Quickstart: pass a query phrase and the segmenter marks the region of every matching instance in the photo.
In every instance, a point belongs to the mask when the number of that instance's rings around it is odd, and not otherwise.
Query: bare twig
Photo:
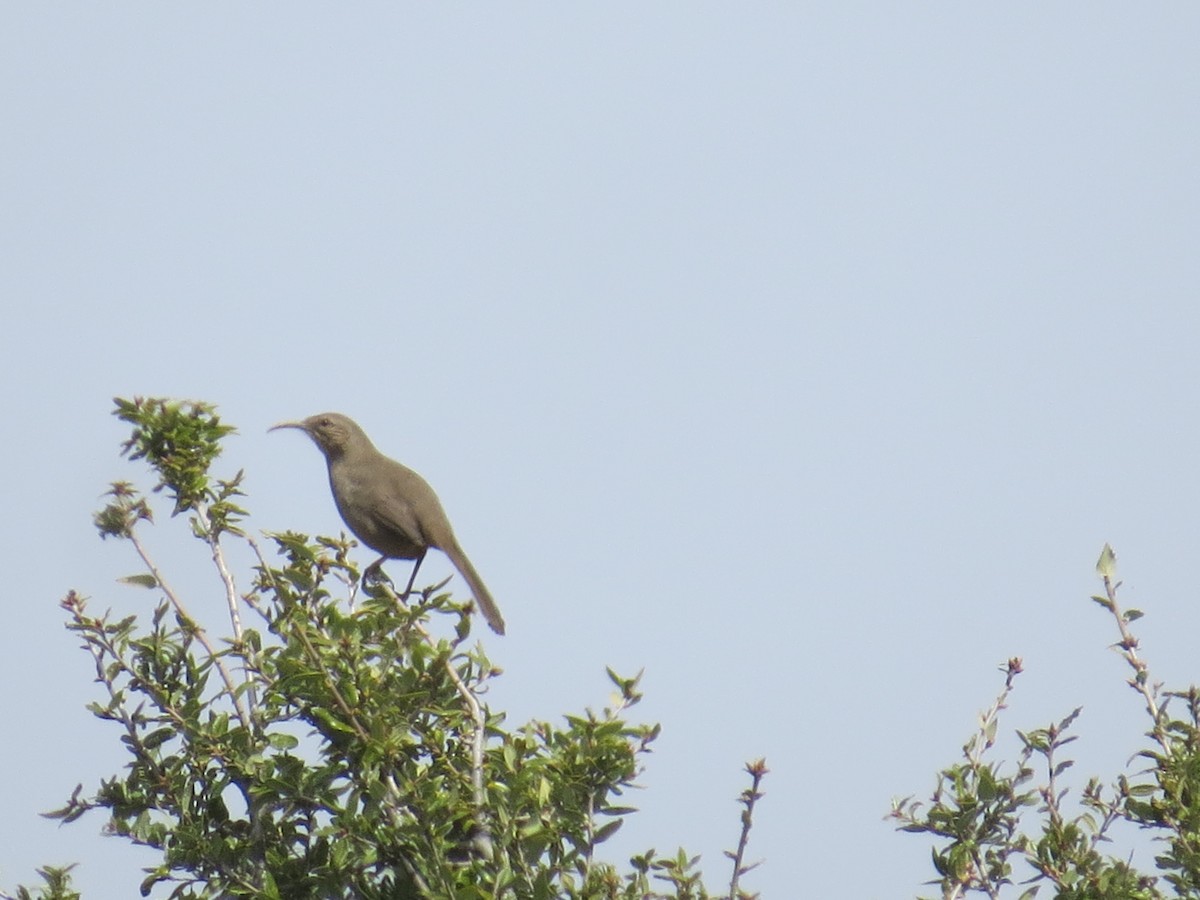
[[[594,859],[595,843],[595,797],[594,793],[589,792],[587,799],[586,816],[585,825],[587,838],[584,857],[583,884],[587,885],[591,877]]]
[[[245,539],[257,558],[263,573],[271,582],[273,587],[277,588],[277,583],[274,576],[274,572],[267,563],[259,545],[252,535],[246,534]]]
[[[751,786],[742,792],[739,801],[744,807],[741,816],[742,828],[736,852],[731,854],[727,850],[725,854],[733,860],[733,872],[731,880],[729,896],[730,900],[737,900],[741,895],[738,888],[738,883],[741,876],[755,867],[758,863],[748,866],[743,866],[743,860],[752,824],[752,815],[756,803],[763,795],[759,790],[761,780],[768,772],[764,758],[746,764],[745,770],[752,778]]]
[[[979,715],[979,731],[972,736],[964,747],[964,755],[974,768],[981,766],[983,754],[995,744],[999,713],[1006,708],[1006,701],[1013,688],[1016,677],[1024,670],[1021,658],[1013,657],[1002,668],[1006,675],[1005,685],[990,708]]]
[[[176,592],[165,582],[160,571],[150,557],[139,539],[135,530],[131,528],[128,535],[137,553],[182,620],[186,622],[191,632],[206,650],[219,672],[241,723],[249,731],[253,730],[251,720],[241,702],[231,674],[209,639],[205,631],[189,613]]]
[[[218,535],[214,532],[206,503],[197,502],[194,510],[203,528],[203,535],[212,552],[213,561],[225,587],[226,598],[235,637],[238,642],[242,642],[243,632],[238,604],[239,599],[234,580],[225,562]]]
[[[1166,720],[1165,704],[1159,705],[1158,698],[1159,686],[1150,684],[1147,664],[1137,654],[1139,642],[1129,629],[1129,623],[1141,615],[1136,610],[1122,611],[1117,600],[1117,592],[1122,583],[1115,581],[1110,567],[1104,567],[1100,572],[1105,588],[1105,598],[1094,598],[1112,612],[1122,639],[1114,647],[1126,661],[1135,674],[1127,683],[1141,695],[1153,722],[1151,735],[1168,759],[1173,756],[1173,749],[1165,728]],[[1106,544],[1106,553],[1110,555],[1110,563],[1116,559]]]
[[[220,536],[214,532],[206,504],[198,503],[194,509],[203,527],[205,538],[210,547],[214,564],[224,585],[227,604],[237,647],[242,654],[249,654],[253,652],[244,641],[239,605],[240,599],[233,576],[226,563],[220,541]],[[243,666],[248,687],[247,694],[251,714],[257,714],[258,704],[255,680],[252,673],[258,666]]]
[[[964,747],[964,755],[974,770],[982,768],[982,757],[995,743],[1000,712],[1006,708],[1006,700],[1012,689],[1016,678],[1023,670],[1022,659],[1013,656],[1002,668],[1006,676],[1004,687],[990,708],[980,715],[979,730]],[[999,888],[987,876],[988,868],[982,854],[982,848],[976,846],[971,853],[972,866],[964,880],[944,889],[944,897],[948,900],[956,900],[969,886],[984,890],[991,900],[997,900],[1000,896]]]

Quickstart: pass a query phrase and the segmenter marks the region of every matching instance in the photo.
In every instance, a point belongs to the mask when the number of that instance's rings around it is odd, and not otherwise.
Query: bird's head
[[[349,446],[360,444],[370,445],[369,439],[355,422],[342,414],[329,412],[311,416],[303,420],[291,422],[281,422],[268,430],[274,430],[288,428],[294,428],[305,432],[309,436],[328,459],[334,459],[344,454]]]

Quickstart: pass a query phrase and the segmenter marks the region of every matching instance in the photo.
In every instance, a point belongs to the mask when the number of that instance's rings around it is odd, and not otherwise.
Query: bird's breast
[[[381,554],[392,558],[414,559],[422,555],[426,545],[405,501],[369,473],[363,473],[352,466],[330,465],[330,482],[338,510],[347,526],[362,543]]]

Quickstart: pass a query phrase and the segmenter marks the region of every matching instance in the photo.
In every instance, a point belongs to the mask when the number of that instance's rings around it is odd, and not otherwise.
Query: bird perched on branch
[[[419,567],[430,546],[442,550],[468,584],[480,611],[494,632],[505,634],[505,623],[489,591],[459,544],[436,493],[419,474],[379,452],[361,428],[352,419],[337,413],[322,413],[300,421],[279,423],[270,429],[294,428],[306,432],[325,456],[334,500],[347,527],[363,544],[383,555],[364,572],[364,578],[377,573],[387,559],[415,560],[405,595],[411,591]]]

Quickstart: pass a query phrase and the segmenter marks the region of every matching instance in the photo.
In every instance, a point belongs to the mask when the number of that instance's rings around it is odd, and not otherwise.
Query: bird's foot
[[[361,579],[364,590],[369,590],[377,584],[385,584],[389,587],[395,588],[391,578],[382,570],[382,559],[371,564],[364,571]]]

